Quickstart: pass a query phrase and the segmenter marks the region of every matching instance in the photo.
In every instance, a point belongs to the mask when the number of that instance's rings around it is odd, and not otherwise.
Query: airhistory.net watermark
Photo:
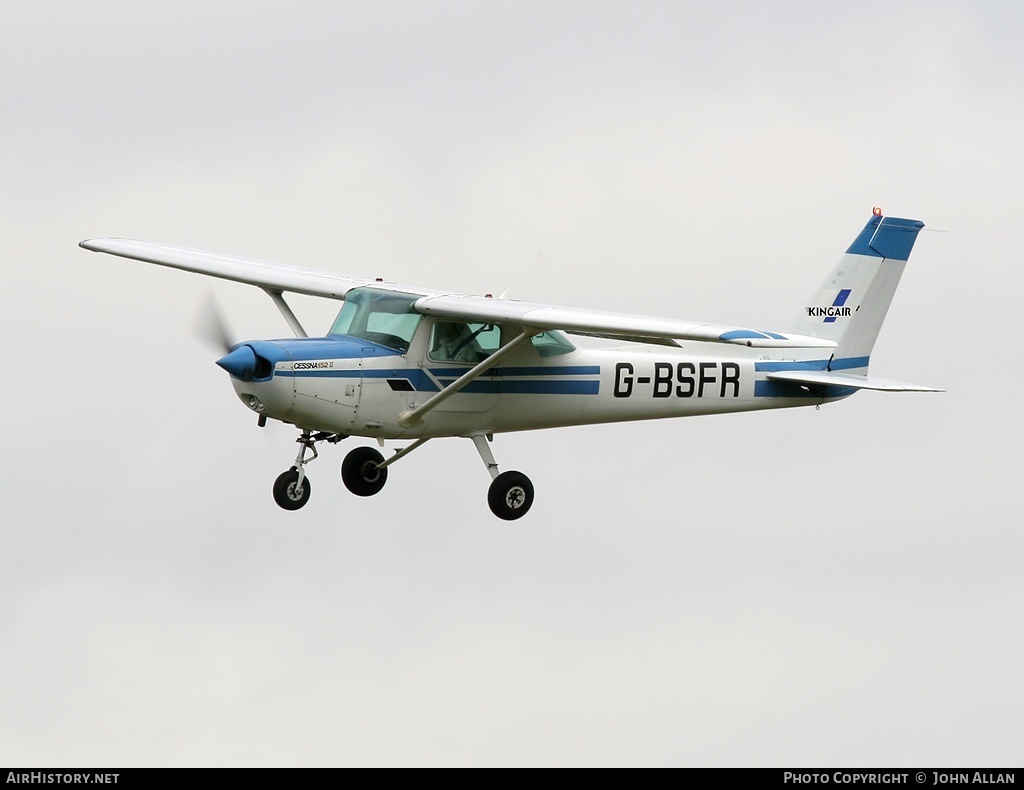
[[[43,772],[26,772],[22,773],[8,772],[6,778],[6,783],[29,784],[117,784],[119,773],[73,773]]]

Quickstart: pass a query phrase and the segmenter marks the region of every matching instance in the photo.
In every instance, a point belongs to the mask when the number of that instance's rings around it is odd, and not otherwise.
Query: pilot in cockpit
[[[472,363],[478,363],[485,355],[476,339],[475,335],[467,324],[459,322],[440,321],[435,324],[431,355],[438,360]]]

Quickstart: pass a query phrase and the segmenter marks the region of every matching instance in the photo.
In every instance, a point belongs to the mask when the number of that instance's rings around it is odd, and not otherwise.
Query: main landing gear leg
[[[516,471],[507,471],[499,474],[498,466],[489,447],[489,435],[475,434],[471,437],[492,479],[488,492],[488,503],[494,515],[504,520],[515,520],[525,515],[533,504],[534,490],[532,483],[526,475]]]
[[[312,433],[308,430],[303,430],[301,436],[296,440],[301,446],[293,466],[278,477],[273,486],[273,495],[276,502],[281,508],[288,510],[296,510],[302,507],[308,502],[311,492],[311,484],[305,473],[305,465],[317,458],[318,454],[315,444],[320,441],[328,441],[334,443],[346,437],[342,435],[325,432]],[[308,452],[312,453],[312,457],[306,458]]]

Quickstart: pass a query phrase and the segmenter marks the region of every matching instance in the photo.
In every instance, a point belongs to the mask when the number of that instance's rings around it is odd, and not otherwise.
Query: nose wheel
[[[298,468],[293,467],[280,475],[276,480],[273,487],[273,495],[276,503],[285,510],[298,510],[308,502],[311,492],[310,480],[303,475],[301,481]]]

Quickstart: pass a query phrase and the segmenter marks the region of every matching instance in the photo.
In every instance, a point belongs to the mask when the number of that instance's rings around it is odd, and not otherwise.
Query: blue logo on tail
[[[842,289],[839,292],[832,306],[838,308],[844,308],[841,313],[834,314],[827,316],[824,320],[825,323],[830,323],[835,322],[837,315],[840,314],[846,316],[850,316],[850,308],[844,307],[847,300],[851,293],[851,289]]]

